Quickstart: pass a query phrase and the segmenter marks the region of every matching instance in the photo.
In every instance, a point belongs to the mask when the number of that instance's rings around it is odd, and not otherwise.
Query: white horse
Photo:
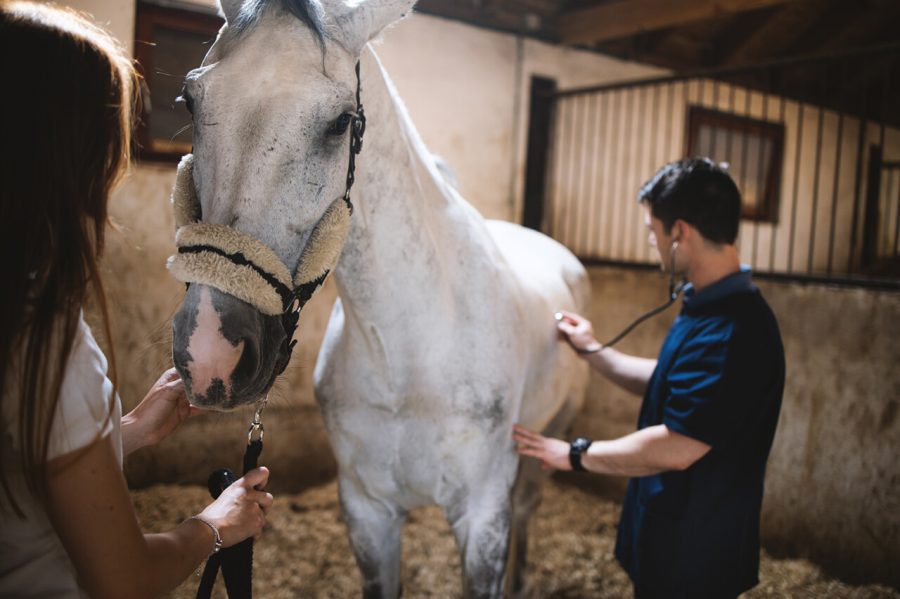
[[[362,100],[368,120],[363,151],[358,160],[349,229],[334,275],[339,293],[314,372],[316,393],[338,463],[341,504],[367,597],[397,597],[400,592],[400,531],[408,510],[430,504],[441,505],[460,545],[466,597],[495,597],[523,591],[527,521],[538,499],[541,474],[534,461],[520,464],[510,435],[513,422],[560,435],[581,405],[587,374],[584,364],[558,342],[553,313],[557,309],[587,310],[590,287],[584,269],[571,253],[548,237],[512,224],[484,220],[440,175],[368,42],[411,9],[411,0],[247,0],[221,1],[227,22],[200,68],[190,73],[185,91],[195,120],[193,177],[204,222],[226,226],[263,242],[289,268],[296,267],[315,227],[345,191],[348,156],[347,117],[357,110],[355,64],[361,63]],[[277,315],[267,314],[209,284],[192,284],[175,322],[174,357],[195,403],[221,408],[253,402],[270,388],[285,337]]]

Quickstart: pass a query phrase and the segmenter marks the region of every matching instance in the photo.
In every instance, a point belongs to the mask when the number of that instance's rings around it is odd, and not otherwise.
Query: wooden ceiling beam
[[[703,67],[719,67],[727,58],[749,43],[757,34],[771,24],[777,13],[784,7],[770,7],[769,9],[756,11],[737,18],[731,26],[727,27],[709,43],[704,56]]]
[[[669,0],[619,0],[607,4],[561,13],[559,20],[559,29],[562,42],[570,45],[590,43],[625,37],[638,33],[682,25],[726,14],[734,14],[786,3],[792,0],[680,0],[676,2]]]
[[[823,0],[805,0],[789,3],[776,12],[773,17],[752,35],[735,45],[722,51],[717,66],[732,66],[755,63],[785,56],[785,48],[798,36],[804,35],[809,29],[824,5]]]

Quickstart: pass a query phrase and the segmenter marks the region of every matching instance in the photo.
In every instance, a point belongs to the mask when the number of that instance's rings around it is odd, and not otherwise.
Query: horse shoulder
[[[528,288],[554,302],[558,303],[557,307],[582,311],[589,309],[590,295],[590,283],[586,270],[577,258],[563,245],[542,233],[509,222],[496,220],[487,220],[486,224],[490,234],[515,276]]]

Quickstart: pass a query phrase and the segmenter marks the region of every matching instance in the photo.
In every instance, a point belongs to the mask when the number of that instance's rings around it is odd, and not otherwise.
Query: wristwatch
[[[582,454],[588,450],[592,443],[592,440],[583,437],[579,437],[570,443],[569,459],[573,470],[582,472],[586,471],[581,462]]]

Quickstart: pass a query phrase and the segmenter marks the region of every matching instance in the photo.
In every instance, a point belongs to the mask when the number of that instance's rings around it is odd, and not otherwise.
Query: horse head
[[[194,120],[193,156],[181,162],[175,193],[178,254],[169,260],[172,273],[189,284],[182,306],[174,317],[173,358],[193,405],[222,410],[257,401],[267,393],[289,358],[297,312],[334,267],[346,238],[351,209],[349,194],[354,150],[350,142],[363,126],[359,113],[357,64],[364,44],[411,9],[412,0],[222,0],[221,9],[226,21],[200,67],[187,74],[183,98]]]

